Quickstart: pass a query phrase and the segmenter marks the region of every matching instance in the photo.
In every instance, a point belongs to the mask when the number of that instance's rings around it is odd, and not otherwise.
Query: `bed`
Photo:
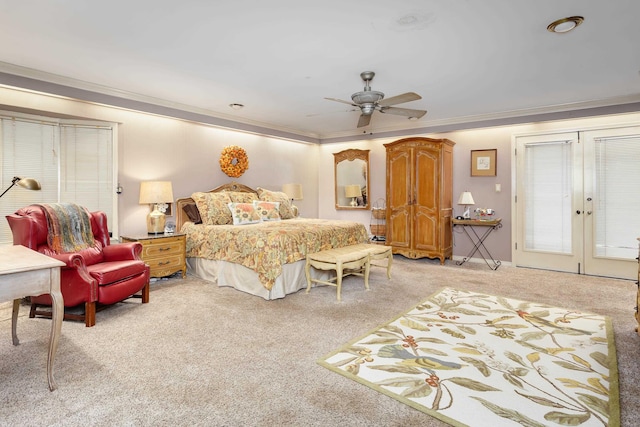
[[[191,197],[177,199],[175,212],[177,230],[186,235],[187,273],[223,286],[227,286],[269,300],[278,299],[307,287],[304,269],[306,254],[328,249],[368,242],[368,235],[364,225],[354,221],[299,218],[295,216],[295,209],[284,193],[271,191],[260,188],[256,190],[239,183],[229,183],[206,192],[193,193]],[[326,280],[328,272],[311,270],[313,277]]]

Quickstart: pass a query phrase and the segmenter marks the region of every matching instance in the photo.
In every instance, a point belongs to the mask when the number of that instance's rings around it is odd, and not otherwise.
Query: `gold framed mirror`
[[[369,150],[349,149],[334,154],[335,209],[363,209],[365,210],[370,208],[369,193]]]

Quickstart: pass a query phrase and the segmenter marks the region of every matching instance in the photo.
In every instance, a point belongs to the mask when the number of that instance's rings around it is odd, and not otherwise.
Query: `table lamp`
[[[0,194],[0,197],[4,196],[13,186],[17,185],[23,188],[36,191],[41,190],[41,185],[37,180],[30,178],[24,178],[14,177],[11,182],[11,184],[5,191]]]
[[[293,203],[294,200],[303,200],[302,184],[289,183],[283,185],[282,190],[287,196],[291,200],[292,208],[296,216],[299,215],[297,207]]]
[[[148,234],[159,234],[164,232],[166,217],[164,212],[160,211],[158,205],[162,203],[172,203],[173,201],[172,186],[170,181],[150,181],[146,182],[141,182],[139,204],[149,204],[153,205],[153,209],[147,216],[147,228]]]
[[[358,207],[357,198],[362,196],[361,188],[360,185],[355,184],[357,185],[346,185],[345,188],[345,194],[346,198],[352,198],[352,201],[350,202],[350,206],[354,207]]]
[[[465,206],[466,209],[462,215],[463,219],[470,219],[470,212],[469,205],[474,205],[475,203],[473,199],[472,194],[468,191],[464,191],[460,196],[459,201],[458,199],[458,204],[461,205]]]

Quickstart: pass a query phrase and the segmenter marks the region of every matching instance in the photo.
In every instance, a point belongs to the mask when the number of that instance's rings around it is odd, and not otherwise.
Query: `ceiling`
[[[152,0],[90,2],[83,0],[44,0],[24,2],[0,0],[0,84],[17,86],[272,135],[312,142],[329,142],[375,135],[392,135],[534,120],[551,114],[588,115],[603,111],[640,111],[640,2],[636,0],[546,0],[528,1],[496,0],[390,0],[304,2],[299,0],[180,0]],[[371,87],[389,97],[408,92],[417,92],[423,99],[397,106],[428,110],[428,114],[418,120],[376,112],[368,128],[356,128],[360,112],[345,104],[329,101],[325,97],[349,100],[352,93],[363,90],[360,72],[375,71]],[[545,29],[553,20],[576,15],[584,16],[584,23],[568,34],[554,34]],[[228,106],[234,102],[245,106],[237,111]]]

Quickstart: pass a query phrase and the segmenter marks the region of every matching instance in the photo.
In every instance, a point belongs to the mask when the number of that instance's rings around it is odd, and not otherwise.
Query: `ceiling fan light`
[[[384,93],[376,91],[365,91],[354,93],[351,97],[354,103],[359,104],[374,103],[378,102],[384,98]]]
[[[566,33],[572,30],[581,24],[585,19],[581,16],[573,16],[570,17],[559,19],[553,22],[547,26],[547,30],[554,33]]]
[[[375,110],[375,105],[371,103],[367,103],[360,106],[362,114],[365,115],[372,115]]]

